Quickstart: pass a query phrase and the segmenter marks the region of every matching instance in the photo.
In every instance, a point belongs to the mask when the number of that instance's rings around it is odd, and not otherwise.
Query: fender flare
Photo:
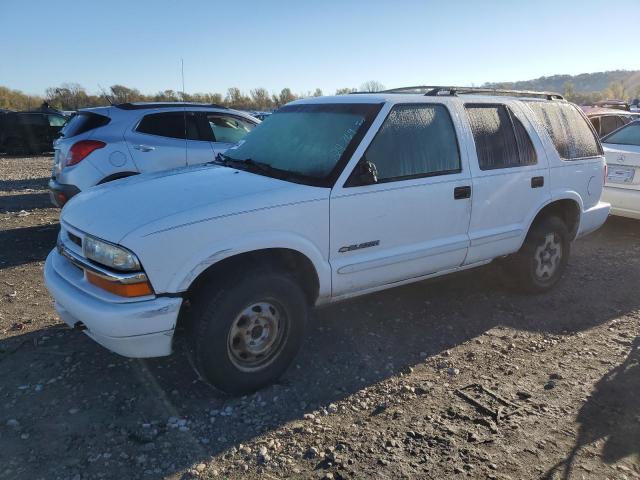
[[[317,274],[319,287],[319,300],[331,295],[331,269],[327,258],[313,242],[299,235],[293,235],[288,232],[268,231],[254,234],[240,238],[230,238],[221,243],[216,243],[215,248],[208,248],[204,251],[196,252],[184,266],[172,276],[167,285],[167,292],[185,292],[197,277],[204,271],[222,260],[245,253],[269,249],[287,249],[295,251],[305,256],[312,264]]]
[[[578,232],[583,210],[584,212],[584,205],[581,196],[576,192],[572,190],[562,190],[550,192],[550,196],[537,210],[534,215],[529,218],[526,223],[527,227],[519,248],[521,248],[535,220],[539,216],[540,212],[550,205],[558,201],[567,200],[573,201],[578,205],[580,213],[578,220],[577,230]]]

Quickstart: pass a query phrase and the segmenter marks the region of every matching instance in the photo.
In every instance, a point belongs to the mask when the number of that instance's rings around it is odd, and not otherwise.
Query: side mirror
[[[349,179],[348,186],[363,186],[377,183],[378,179],[378,174],[377,169],[374,163],[367,161],[365,157],[363,157],[356,166]]]

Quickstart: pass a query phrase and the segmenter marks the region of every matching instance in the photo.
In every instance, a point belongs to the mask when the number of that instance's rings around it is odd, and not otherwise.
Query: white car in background
[[[217,154],[223,152],[244,138],[260,121],[246,113],[211,104],[185,103],[150,103],[140,102],[79,110],[63,128],[61,137],[54,142],[54,165],[49,185],[51,202],[60,208],[74,195],[90,187],[140,173],[154,172],[213,161]]]
[[[612,204],[611,214],[640,220],[640,120],[630,123],[605,137],[602,140],[608,167],[608,172],[603,193],[603,200]]]

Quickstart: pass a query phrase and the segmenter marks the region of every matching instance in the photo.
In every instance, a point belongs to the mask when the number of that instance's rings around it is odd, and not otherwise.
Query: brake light
[[[84,140],[76,143],[71,147],[67,155],[66,160],[66,166],[72,166],[77,164],[80,162],[95,150],[100,149],[106,146],[106,143],[100,141],[94,140]]]

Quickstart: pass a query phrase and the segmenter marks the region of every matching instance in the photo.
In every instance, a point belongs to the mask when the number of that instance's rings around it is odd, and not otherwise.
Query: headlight
[[[117,270],[126,271],[136,271],[141,270],[140,263],[135,254],[124,248],[98,239],[90,236],[85,236],[83,243],[83,253],[85,257],[103,265]]]

